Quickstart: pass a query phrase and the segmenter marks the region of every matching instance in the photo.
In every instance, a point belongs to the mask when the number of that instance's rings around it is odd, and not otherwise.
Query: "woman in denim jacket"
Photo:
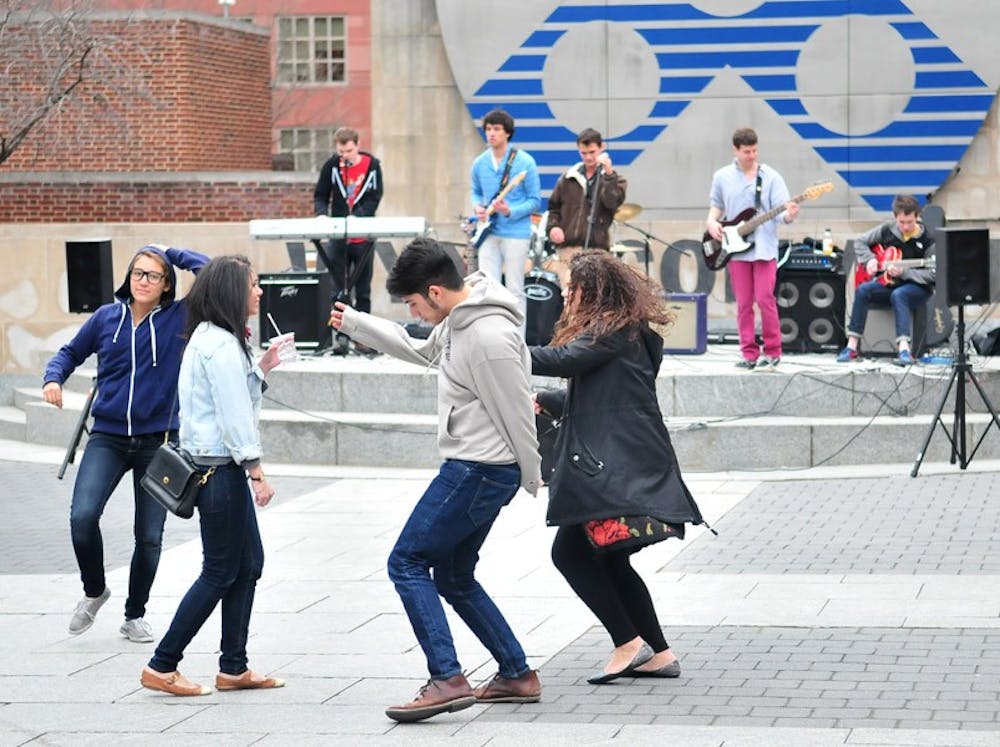
[[[205,695],[211,689],[188,680],[176,670],[185,649],[221,600],[222,608],[220,671],[215,682],[217,690],[227,690],[281,687],[285,682],[247,669],[246,642],[256,583],[262,573],[263,549],[253,504],[265,507],[274,495],[262,468],[258,421],[265,374],[279,364],[279,346],[275,345],[255,365],[247,340],[247,317],[258,314],[261,291],[249,261],[243,256],[216,257],[202,270],[187,297],[188,311],[186,334],[188,341],[180,368],[178,395],[181,415],[180,442],[198,464],[213,471],[197,497],[203,547],[202,573],[184,596],[170,626],[140,678],[144,687],[177,695]]]

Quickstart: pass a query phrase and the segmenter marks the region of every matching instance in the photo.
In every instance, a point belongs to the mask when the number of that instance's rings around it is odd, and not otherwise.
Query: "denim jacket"
[[[196,328],[187,344],[181,364],[178,385],[178,395],[180,414],[180,443],[199,463],[210,463],[220,457],[229,458],[241,465],[254,464],[262,455],[258,425],[262,396],[263,372],[250,361],[233,334],[208,322],[203,322]],[[198,457],[212,457],[207,462]]]

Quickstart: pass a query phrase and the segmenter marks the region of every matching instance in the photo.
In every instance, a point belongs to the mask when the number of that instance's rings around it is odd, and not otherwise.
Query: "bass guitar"
[[[774,218],[786,209],[783,204],[757,216],[755,209],[751,207],[743,211],[732,220],[722,221],[722,241],[716,240],[706,231],[702,237],[704,260],[709,269],[715,271],[721,270],[728,262],[731,255],[749,250],[754,246],[754,242],[746,238],[759,226]],[[826,182],[808,187],[803,193],[791,198],[791,202],[800,203],[806,200],[816,199],[823,194],[833,190],[833,182]]]
[[[903,259],[901,249],[893,246],[885,247],[877,244],[870,249],[879,263],[875,273],[868,273],[866,264],[858,263],[855,273],[854,280],[855,288],[863,283],[875,280],[885,286],[893,285],[898,278],[890,276],[887,270],[891,267],[904,268],[917,268],[922,267],[935,269],[935,258]]]
[[[511,178],[507,184],[497,195],[491,203],[482,219],[477,221],[470,237],[470,243],[477,249],[480,247],[494,227],[497,219],[495,208],[496,202],[502,201],[511,190],[526,178],[528,172],[524,171]]]

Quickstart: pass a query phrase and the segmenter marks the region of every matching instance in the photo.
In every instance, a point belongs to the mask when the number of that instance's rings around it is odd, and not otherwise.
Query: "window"
[[[313,129],[295,128],[280,130],[279,145],[279,153],[290,155],[293,161],[295,171],[301,171],[318,172],[327,159],[335,152],[334,134],[336,129]]]
[[[323,84],[345,82],[345,55],[346,41],[345,18],[341,16],[296,16],[278,18],[277,83],[286,85],[310,83]]]

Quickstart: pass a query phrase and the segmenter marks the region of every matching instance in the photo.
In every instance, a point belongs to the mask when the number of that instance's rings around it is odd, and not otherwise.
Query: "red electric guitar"
[[[923,267],[935,269],[935,257],[915,259],[903,259],[901,249],[893,246],[885,247],[876,244],[871,249],[878,263],[878,268],[874,274],[869,273],[865,264],[858,263],[855,273],[854,282],[856,287],[865,282],[875,280],[886,286],[893,285],[897,280],[886,271],[891,267],[906,268]]]

